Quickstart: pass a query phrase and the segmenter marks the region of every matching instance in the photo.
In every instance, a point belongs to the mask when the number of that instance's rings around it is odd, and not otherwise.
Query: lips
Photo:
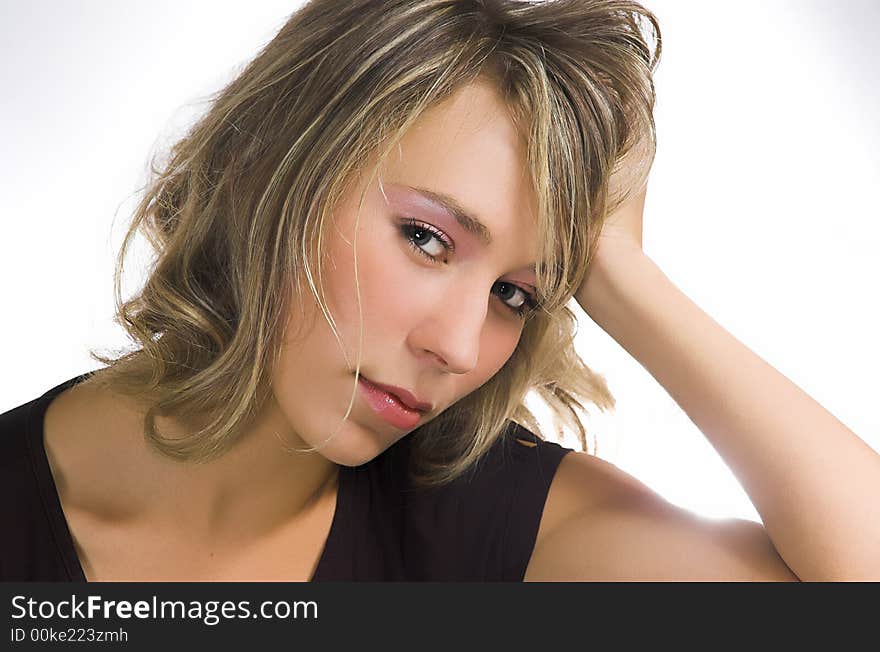
[[[399,387],[391,385],[385,385],[374,381],[361,374],[361,379],[387,393],[390,394],[408,408],[422,413],[430,411],[433,408],[432,404],[419,400],[409,391]]]

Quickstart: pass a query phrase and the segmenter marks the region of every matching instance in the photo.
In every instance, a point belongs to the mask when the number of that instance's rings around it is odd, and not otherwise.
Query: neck
[[[215,460],[201,464],[186,463],[168,458],[149,447],[141,434],[143,412],[115,397],[107,397],[108,414],[113,421],[107,432],[114,435],[105,448],[110,454],[104,462],[124,475],[119,482],[126,487],[127,503],[134,501],[135,514],[149,515],[152,522],[171,522],[178,530],[183,523],[195,538],[240,540],[258,537],[307,517],[336,494],[339,467],[317,452],[301,453],[290,449],[304,449],[308,447],[292,430],[272,396],[231,449]],[[187,431],[173,420],[159,418],[156,429],[168,438]]]

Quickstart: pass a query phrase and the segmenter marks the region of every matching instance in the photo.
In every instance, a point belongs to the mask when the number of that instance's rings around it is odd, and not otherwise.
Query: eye
[[[502,299],[509,308],[519,316],[524,318],[537,307],[537,301],[532,295],[521,288],[513,284],[505,282],[500,282],[495,285],[502,289]],[[514,300],[511,304],[507,302],[509,297]]]
[[[409,218],[406,222],[400,225],[400,232],[410,245],[412,249],[433,263],[438,264],[444,264],[445,260],[440,260],[440,256],[454,252],[454,245],[442,232],[428,225]],[[516,285],[508,282],[499,282],[494,285],[500,290],[499,296],[510,311],[517,316],[524,319],[538,307],[538,300],[530,293]],[[432,250],[436,253],[430,253],[427,248],[433,243]]]
[[[405,223],[401,225],[400,230],[403,235],[411,245],[413,249],[427,258],[432,262],[439,263],[444,262],[439,259],[442,254],[454,252],[454,246],[450,240],[441,232],[428,225],[419,223],[411,218]],[[428,252],[425,247],[430,244],[433,239],[437,241],[433,249],[434,253]]]

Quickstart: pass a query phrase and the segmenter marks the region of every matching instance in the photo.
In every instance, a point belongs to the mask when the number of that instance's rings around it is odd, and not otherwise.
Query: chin
[[[379,451],[374,454],[360,454],[362,451],[344,451],[338,454],[330,455],[325,453],[324,456],[332,462],[341,466],[350,467],[357,467],[367,463],[374,459],[383,451]]]
[[[331,462],[348,467],[357,467],[369,462],[378,456],[399,440],[400,438],[388,441],[371,431],[356,434],[346,433],[343,440],[336,442],[330,442],[324,449],[317,451]]]

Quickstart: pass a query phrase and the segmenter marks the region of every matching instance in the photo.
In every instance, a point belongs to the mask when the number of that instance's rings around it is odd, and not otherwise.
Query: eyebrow
[[[462,228],[479,238],[486,247],[492,243],[491,233],[487,226],[474,215],[464,209],[458,201],[453,197],[444,193],[417,187],[406,186],[421,195],[426,199],[437,205],[451,214]]]

